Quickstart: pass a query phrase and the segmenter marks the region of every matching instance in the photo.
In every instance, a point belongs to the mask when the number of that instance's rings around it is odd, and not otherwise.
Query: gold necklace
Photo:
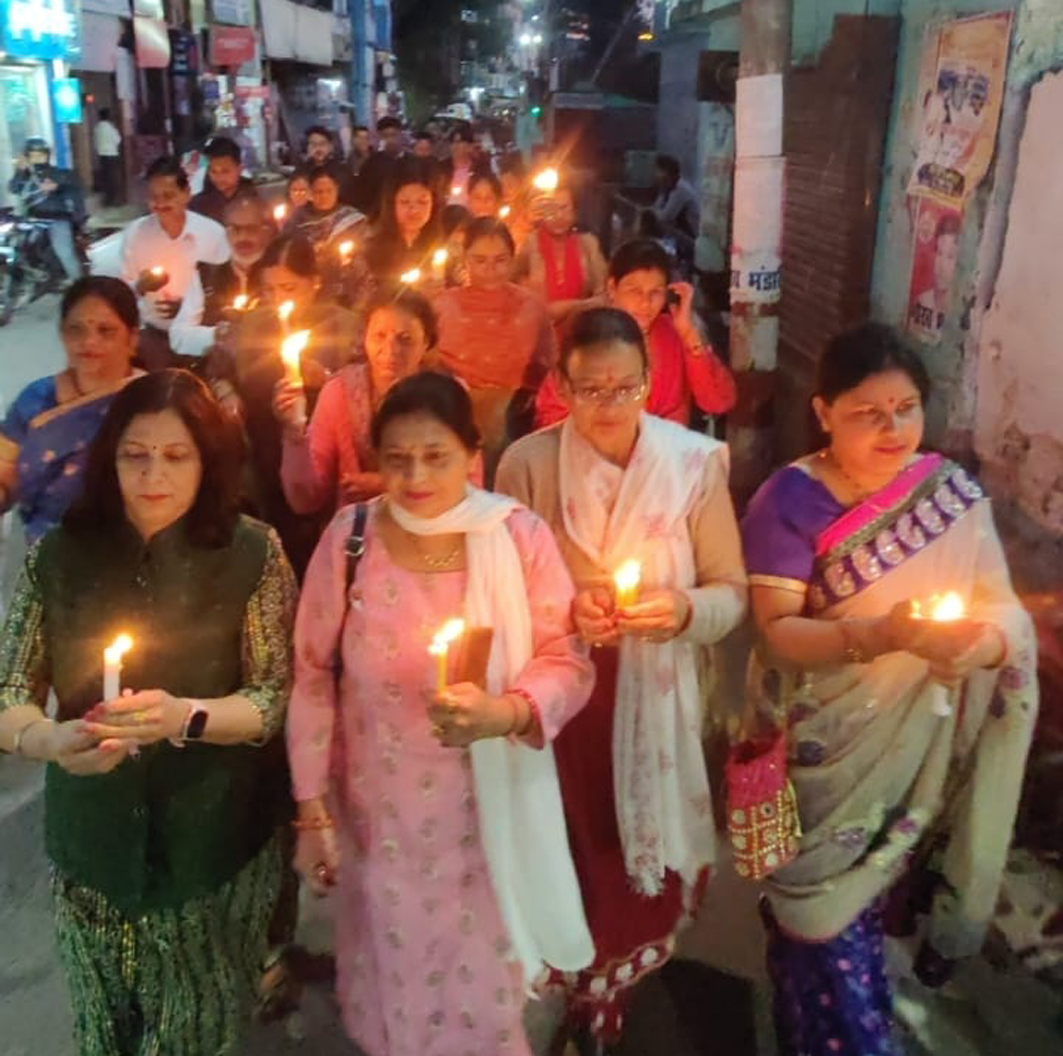
[[[828,460],[853,491],[857,501],[862,501],[875,492],[876,488],[867,488],[859,484],[844,468],[829,447],[820,452],[819,456],[824,462]]]
[[[445,570],[457,562],[462,550],[462,541],[459,541],[452,551],[441,557],[435,557],[427,553],[422,547],[418,538],[413,535],[414,545],[420,558],[428,567],[438,570]]]

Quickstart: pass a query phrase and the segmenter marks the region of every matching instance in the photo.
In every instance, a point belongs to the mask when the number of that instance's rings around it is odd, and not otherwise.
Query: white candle
[[[286,379],[289,383],[302,386],[303,382],[301,367],[301,356],[308,344],[310,333],[309,329],[292,333],[281,342],[281,357],[284,364]]]
[[[942,595],[934,595],[930,600],[930,619],[936,622],[955,622],[966,617],[966,609],[963,599],[959,593],[952,591]],[[934,680],[931,685],[931,710],[934,715],[944,719],[953,714],[953,688]],[[922,602],[915,600],[911,604],[911,614],[913,618],[924,619]]]
[[[559,184],[559,175],[557,170],[551,167],[544,170],[534,177],[533,184],[537,190],[547,193],[551,193],[556,190]]]
[[[613,576],[616,588],[616,604],[618,608],[629,608],[637,604],[639,587],[641,578],[641,568],[639,562],[635,560],[629,560],[619,567]]]
[[[451,619],[444,624],[434,637],[428,651],[437,660],[437,688],[440,693],[445,689],[448,683],[448,657],[450,644],[458,639],[465,633],[465,622],[461,619]]]
[[[103,700],[107,702],[118,698],[121,690],[121,674],[123,657],[132,647],[133,643],[131,637],[126,634],[119,634],[113,643],[104,650]]]
[[[447,248],[440,248],[435,251],[432,260],[433,278],[439,281],[443,280],[445,276],[445,270],[449,255]]]
[[[288,333],[290,328],[290,320],[295,308],[295,301],[289,300],[282,303],[277,310],[278,317],[284,333]]]

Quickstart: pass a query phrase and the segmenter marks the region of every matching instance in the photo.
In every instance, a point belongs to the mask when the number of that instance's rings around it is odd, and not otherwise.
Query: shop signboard
[[[253,24],[253,8],[251,0],[211,0],[211,8],[214,21],[239,26],[249,26]]]
[[[19,58],[46,60],[62,59],[73,60],[80,55],[80,14],[78,0],[0,0],[0,50]]]
[[[241,27],[222,27],[216,26],[211,28],[209,41],[210,45],[210,65],[216,68],[238,67],[254,59],[256,52],[256,35],[252,29]]]
[[[82,122],[81,82],[79,78],[57,78],[52,81],[52,94],[55,119],[60,123],[75,124]]]

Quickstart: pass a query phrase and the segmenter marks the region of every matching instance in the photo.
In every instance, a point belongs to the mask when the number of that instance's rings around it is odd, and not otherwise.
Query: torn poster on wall
[[[1010,11],[949,22],[927,32],[917,97],[921,105],[915,136],[918,151],[908,189],[914,225],[914,245],[907,318],[907,329],[925,344],[937,345],[952,313],[959,246],[966,203],[984,178],[993,156],[1005,85],[1012,18]]]
[[[918,200],[914,256],[910,283],[908,329],[924,343],[937,345],[940,341],[943,328],[951,313],[958,258],[958,247],[963,215],[959,209],[930,198]]]
[[[916,162],[909,187],[909,195],[936,198],[961,209],[986,174],[993,155],[1005,84],[1012,19],[1010,11],[946,23],[935,35],[937,53],[933,83],[921,93],[921,128]],[[932,35],[926,45],[933,48],[935,41]]]

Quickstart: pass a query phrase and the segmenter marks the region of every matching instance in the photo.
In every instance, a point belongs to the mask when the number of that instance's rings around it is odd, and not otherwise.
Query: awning
[[[219,68],[238,67],[255,58],[257,44],[255,32],[251,28],[213,26],[210,31],[209,42],[209,61],[211,66]]]
[[[334,62],[332,39],[333,15],[329,12],[322,12],[284,0],[261,0],[261,16],[266,57],[280,59],[292,59],[319,66],[331,66]]]
[[[97,72],[110,73],[115,70],[122,28],[120,19],[114,16],[82,11],[82,47],[80,57],[70,63],[73,69],[88,72]]]
[[[143,69],[166,68],[170,63],[170,42],[166,23],[162,20],[139,16],[134,16],[134,28],[137,66]]]

